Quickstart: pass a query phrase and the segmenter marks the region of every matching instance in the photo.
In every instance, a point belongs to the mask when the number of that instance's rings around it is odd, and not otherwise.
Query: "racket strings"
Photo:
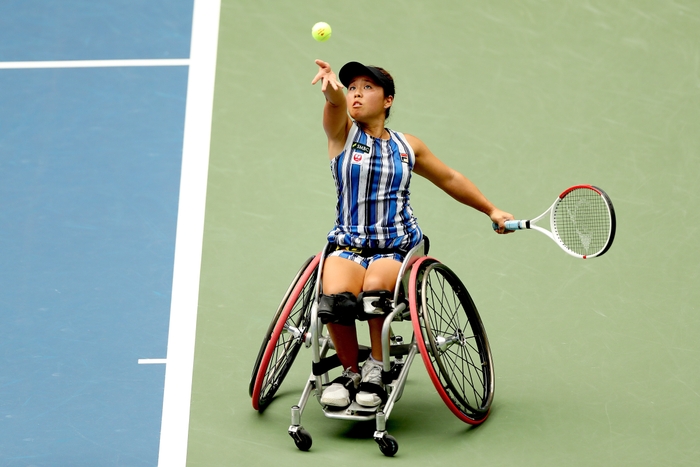
[[[588,188],[579,188],[570,192],[558,203],[553,212],[553,230],[566,248],[580,255],[586,256],[598,253],[606,247],[611,234],[611,216],[607,201],[597,192]]]

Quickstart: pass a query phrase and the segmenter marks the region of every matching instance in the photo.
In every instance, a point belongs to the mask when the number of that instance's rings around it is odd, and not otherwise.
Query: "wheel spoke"
[[[272,325],[268,339],[264,344],[258,361],[266,362],[266,367],[256,369],[255,380],[255,388],[252,395],[257,398],[257,410],[262,410],[270,401],[279,388],[294,361],[299,350],[304,341],[304,334],[309,327],[311,311],[315,288],[317,264],[311,266],[311,258],[302,268],[290,287],[288,293],[280,307],[276,319],[276,324]],[[298,287],[303,279],[303,285]]]
[[[281,381],[276,383],[282,373],[288,371],[289,367],[296,355],[296,349],[294,347],[300,345],[300,340],[289,330],[307,326],[309,324],[302,322],[310,318],[310,313],[305,312],[310,309],[311,300],[315,283],[312,277],[305,285],[298,297],[287,320],[284,325],[285,332],[281,333],[274,349],[273,355],[265,375],[264,392],[260,395],[274,394],[278,388]]]
[[[479,417],[482,422],[489,409],[492,397],[493,382],[490,353],[481,322],[466,289],[452,272],[442,264],[435,262],[427,264],[421,280],[421,303],[420,326],[424,340],[428,344],[428,355],[443,391],[460,411],[470,417]]]

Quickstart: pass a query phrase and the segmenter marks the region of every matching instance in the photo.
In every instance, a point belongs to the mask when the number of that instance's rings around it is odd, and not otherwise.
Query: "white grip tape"
[[[504,225],[507,230],[517,230],[526,229],[527,227],[526,225],[527,221],[523,220],[507,220],[509,221],[505,221]]]

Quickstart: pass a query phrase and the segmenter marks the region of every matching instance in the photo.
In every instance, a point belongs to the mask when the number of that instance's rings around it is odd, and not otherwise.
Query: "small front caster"
[[[288,431],[289,435],[293,438],[294,442],[298,449],[303,451],[307,451],[311,448],[312,444],[312,439],[310,433],[300,426],[291,426]]]
[[[374,439],[378,443],[380,451],[386,456],[390,457],[394,456],[397,452],[399,447],[398,443],[394,437],[390,435],[385,432],[375,432]]]

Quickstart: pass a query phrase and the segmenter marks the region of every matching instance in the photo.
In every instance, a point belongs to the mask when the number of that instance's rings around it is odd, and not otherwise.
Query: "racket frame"
[[[616,221],[614,209],[611,200],[603,190],[592,185],[576,185],[565,189],[545,212],[535,218],[528,220],[521,220],[505,221],[505,228],[508,230],[516,230],[529,229],[538,231],[544,234],[554,241],[560,248],[570,255],[577,258],[584,259],[600,256],[607,252],[612,244],[615,235],[616,225]],[[557,230],[554,222],[554,218],[551,214],[560,202],[565,198],[567,194],[576,189],[582,189],[580,188],[593,190],[603,198],[607,205],[610,224],[610,231],[606,245],[598,252],[588,255],[583,255],[576,253],[568,248],[561,240],[556,232]],[[535,224],[547,215],[550,217],[550,231]]]

